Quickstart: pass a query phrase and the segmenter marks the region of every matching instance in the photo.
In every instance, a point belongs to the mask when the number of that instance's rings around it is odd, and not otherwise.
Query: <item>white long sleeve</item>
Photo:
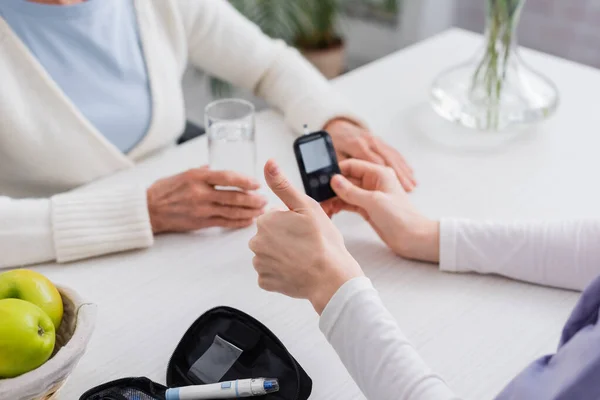
[[[244,17],[230,4],[225,0],[198,1],[194,0],[178,0],[182,13],[185,29],[188,35],[188,50],[191,63],[212,75],[254,92],[283,113],[287,123],[296,133],[301,134],[303,125],[307,123],[310,129],[320,129],[331,119],[343,117],[365,124],[352,111],[344,99],[336,93],[324,77],[295,49],[288,46],[282,41],[269,38],[254,24]]]
[[[517,223],[508,224],[488,222],[479,222],[451,219],[442,219],[440,226],[440,270],[452,272],[475,272],[485,274],[497,274],[516,279],[543,285],[578,290],[583,290],[600,272],[600,220],[580,220],[559,222]]]
[[[440,226],[440,267],[441,271],[491,273],[543,285],[582,290],[600,273],[600,221],[595,220],[535,223],[516,223],[508,224],[448,219],[442,219]],[[346,283],[333,297],[322,314],[320,323],[321,329],[364,394],[371,400],[425,400],[441,400],[457,398],[441,379],[433,375],[382,304],[378,295],[367,278],[358,278]]]
[[[73,192],[57,195],[49,199],[27,199],[15,200],[0,196],[0,263],[0,267],[13,267],[56,260],[61,263],[98,255],[151,246],[153,239],[152,230],[147,209],[145,188],[116,188],[110,191],[91,191]]]
[[[32,199],[14,200],[7,197],[0,197],[0,267],[19,266],[56,259],[56,254],[53,243],[51,219],[51,205],[49,199]]]
[[[152,94],[152,122],[145,138],[126,155],[113,146],[81,113],[29,52],[4,19],[0,16],[0,76],[5,77],[0,94],[0,267],[18,266],[55,260],[62,262],[148,246],[153,242],[144,188],[88,194],[72,191],[96,180],[134,166],[136,162],[175,142],[182,132],[185,121],[185,111],[180,77],[189,61],[212,74],[254,91],[283,112],[287,123],[298,132],[306,122],[313,129],[319,129],[330,119],[342,117],[360,121],[348,108],[323,77],[294,50],[279,41],[271,40],[224,0],[135,0],[136,13]]]
[[[447,386],[441,378],[431,372],[412,345],[404,335],[394,319],[384,306],[369,279],[363,277],[353,279],[341,287],[329,302],[322,314],[320,321],[320,328],[361,390],[369,400],[439,400],[458,399]]]

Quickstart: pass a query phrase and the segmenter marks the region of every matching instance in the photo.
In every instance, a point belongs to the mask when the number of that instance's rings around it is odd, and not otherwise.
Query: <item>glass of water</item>
[[[256,157],[254,104],[241,99],[223,99],[210,103],[205,110],[205,124],[207,131],[209,147],[209,160],[210,168],[214,170],[224,170],[235,171],[256,179]]]

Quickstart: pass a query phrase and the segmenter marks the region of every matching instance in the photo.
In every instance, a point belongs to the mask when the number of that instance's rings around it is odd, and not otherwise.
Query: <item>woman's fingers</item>
[[[148,207],[153,233],[192,231],[208,227],[218,226],[232,228],[239,228],[251,225],[254,219],[262,214],[267,201],[261,196],[255,193],[247,192],[259,188],[259,183],[253,179],[237,172],[227,171],[213,171],[205,167],[194,169],[157,181],[148,189],[147,196]],[[243,191],[216,191],[213,186],[226,186],[239,188]]]
[[[261,209],[265,207],[268,201],[261,195],[254,193],[236,191],[218,190],[214,190],[211,196],[211,200],[215,203],[223,205],[242,207],[257,209]]]
[[[342,175],[335,175],[331,181],[331,187],[340,199],[344,201],[345,203],[363,208],[371,206],[374,199],[373,194],[374,192],[363,189],[360,187],[355,185]]]
[[[314,202],[311,198],[295,187],[292,184],[281,170],[275,161],[271,159],[265,164],[264,171],[265,179],[268,185],[274,194],[278,196],[281,201],[291,210],[309,208]]]
[[[416,181],[414,178],[414,173],[402,155],[398,151],[376,138],[375,138],[374,145],[377,151],[385,160],[385,164],[393,169],[398,179],[401,183],[405,190],[409,192],[413,190],[416,185]]]
[[[320,203],[321,207],[327,215],[330,218],[338,212],[338,207],[339,209],[337,198],[335,197]]]
[[[245,190],[255,190],[260,188],[260,184],[254,179],[234,171],[216,171],[203,168],[198,169],[194,169],[187,172],[193,180],[197,180],[212,186],[225,186],[236,187]]]
[[[344,161],[339,164],[342,175],[353,182],[360,182],[359,187],[369,190],[378,190],[386,192],[395,191],[401,187],[395,170],[390,167],[370,163],[363,160],[350,159]]]
[[[342,203],[340,207],[340,211],[342,210],[359,214],[360,215],[367,221],[371,221],[366,211],[362,208],[345,203]]]
[[[230,219],[219,217],[212,217],[210,218],[202,219],[198,225],[195,229],[200,229],[214,227],[220,227],[234,229],[244,228],[252,225],[254,221],[253,219]]]
[[[252,225],[254,222],[254,218],[244,219],[230,219],[222,217],[194,217],[188,214],[186,215],[174,215],[169,218],[168,224],[164,230],[160,233],[173,232],[189,232],[212,227],[220,227],[234,229],[245,228]]]
[[[250,208],[231,206],[223,205],[219,205],[215,204],[210,207],[210,212],[211,216],[221,217],[232,220],[244,220],[256,218],[265,213],[262,208]]]
[[[383,157],[373,150],[369,144],[365,139],[359,139],[352,147],[346,150],[347,153],[354,158],[361,159],[373,163],[381,165],[385,165],[385,161]]]
[[[339,163],[340,171],[341,169],[342,174],[348,178],[353,178],[358,180],[362,180],[366,175],[371,174],[377,174],[375,175],[383,174],[386,168],[385,166],[377,164],[371,163],[371,162],[359,159],[352,158],[343,161]]]

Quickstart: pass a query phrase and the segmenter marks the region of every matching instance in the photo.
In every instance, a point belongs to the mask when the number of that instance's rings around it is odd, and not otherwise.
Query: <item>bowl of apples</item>
[[[94,328],[96,313],[95,305],[83,301],[77,293],[69,288],[56,286],[42,274],[30,270],[15,269],[0,274],[0,399],[23,400],[47,400],[56,399],[58,390],[62,387],[84,354]]]

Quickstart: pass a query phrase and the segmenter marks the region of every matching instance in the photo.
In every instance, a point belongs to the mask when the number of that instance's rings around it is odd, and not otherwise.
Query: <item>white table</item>
[[[427,110],[428,85],[441,69],[470,56],[480,42],[478,36],[454,29],[339,78],[333,85],[357,104],[378,134],[403,152],[417,172],[420,187],[411,197],[421,210],[432,216],[457,216],[503,220],[519,218],[537,219],[600,216],[600,190],[596,185],[600,162],[597,153],[599,147],[600,105],[595,94],[600,87],[600,71],[527,50],[524,58],[552,78],[561,90],[562,102],[558,114],[545,124],[496,150],[462,152],[437,145],[423,134],[435,119]],[[288,299],[258,290],[247,244],[254,229],[231,232],[209,231],[187,235],[168,235],[157,238],[154,248],[66,265],[47,265],[37,268],[55,281],[71,286],[99,305],[99,319],[89,350],[62,392],[61,399],[76,400],[83,391],[100,383],[127,376],[145,376],[164,383],[166,365],[173,348],[189,325],[204,311],[221,304],[242,309],[264,322],[278,335],[314,379],[313,399],[361,399],[361,394],[317,328],[317,316],[307,302]],[[579,295],[577,293],[533,286],[496,277],[439,273],[435,267],[401,260],[386,249],[361,219],[345,214],[334,220],[345,235],[347,246],[379,289],[386,304],[429,364],[461,395],[470,399],[489,399],[531,360],[555,349],[562,325]],[[206,162],[206,141],[201,139],[164,153],[99,184],[108,185],[142,182],[148,184],[159,178]],[[259,162],[275,156],[299,184],[291,148],[292,138],[279,116],[269,111],[258,117]]]

